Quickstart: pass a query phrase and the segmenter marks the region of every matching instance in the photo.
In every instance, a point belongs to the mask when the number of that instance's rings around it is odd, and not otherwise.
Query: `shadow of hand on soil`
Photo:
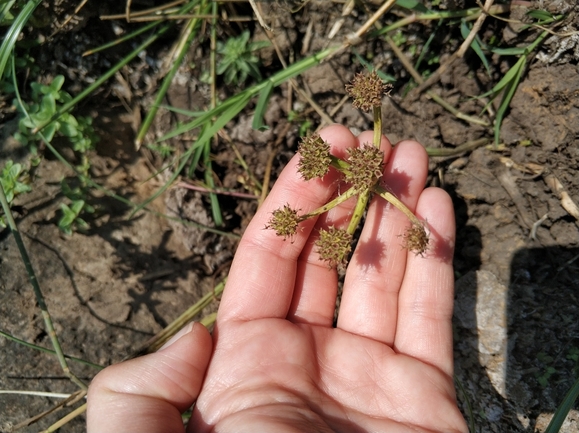
[[[480,252],[482,247],[480,234],[476,228],[460,223],[465,221],[465,205],[455,199],[457,214],[457,248],[454,266],[462,276],[457,280],[454,323],[455,351],[455,376],[459,401],[468,423],[474,423],[474,432],[525,432],[544,431],[553,413],[577,377],[579,370],[579,331],[577,297],[577,270],[579,249],[558,247],[520,249],[514,254],[510,264],[510,279],[507,287],[492,273],[481,268]]]

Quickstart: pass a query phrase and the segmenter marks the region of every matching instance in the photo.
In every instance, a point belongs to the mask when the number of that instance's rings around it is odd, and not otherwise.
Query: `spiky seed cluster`
[[[283,236],[284,240],[295,235],[297,231],[299,220],[298,211],[293,209],[287,204],[282,208],[280,208],[273,211],[272,216],[265,228],[275,230],[278,236]]]
[[[350,183],[359,191],[371,188],[382,175],[383,171],[383,160],[384,154],[381,150],[368,143],[356,148],[348,148],[349,155],[348,160],[350,164],[350,169],[345,175],[345,180]]]
[[[420,224],[413,223],[407,230],[403,236],[404,240],[404,247],[417,255],[421,255],[428,249],[429,243],[429,237],[426,231],[424,226]]]
[[[331,163],[330,150],[330,145],[317,134],[314,134],[310,136],[303,138],[298,150],[301,157],[298,166],[298,171],[306,181],[317,177],[321,178],[328,172]]]
[[[374,70],[370,73],[358,73],[350,83],[345,86],[347,93],[353,100],[354,107],[362,109],[364,111],[370,111],[374,107],[381,107],[383,95],[388,94],[392,88],[392,86],[383,82]]]
[[[319,238],[315,243],[321,260],[327,261],[330,267],[344,265],[351,250],[352,235],[345,230],[333,227],[329,227],[328,230],[321,229],[319,232]]]

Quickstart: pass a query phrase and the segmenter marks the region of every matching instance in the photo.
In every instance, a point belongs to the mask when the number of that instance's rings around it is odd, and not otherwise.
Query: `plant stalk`
[[[310,212],[299,217],[299,223],[313,217],[318,216],[326,212],[344,202],[355,195],[359,192],[354,188],[349,188],[345,193],[338,196],[331,201],[320,207]]]
[[[135,146],[138,151],[145,136],[148,131],[167,92],[173,80],[181,65],[191,43],[197,35],[196,28],[198,27],[200,20],[194,17],[188,21],[182,33],[181,40],[177,48],[177,52],[174,58],[172,67],[164,78],[160,88],[152,105],[143,122],[135,139]]]
[[[369,188],[359,193],[358,199],[348,226],[346,230],[349,234],[353,235],[359,225],[362,218],[367,207],[371,192]],[[373,117],[374,123],[373,144],[376,148],[380,148],[382,132],[382,124],[381,105],[373,106]]]
[[[5,194],[2,184],[0,182],[0,201],[10,230],[15,240],[25,267],[37,301],[42,314],[46,329],[62,369],[66,376],[79,387],[86,390],[87,386],[70,370],[56,334],[48,309],[41,291],[37,277],[32,266],[31,261],[17,226],[14,220],[8,203]]]
[[[371,189],[376,193],[384,199],[389,202],[395,207],[401,211],[408,217],[412,224],[423,226],[423,224],[406,205],[395,196],[384,188],[378,184],[377,184]]]

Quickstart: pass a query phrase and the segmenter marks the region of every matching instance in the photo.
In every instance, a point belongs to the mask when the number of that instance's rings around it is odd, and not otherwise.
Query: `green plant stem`
[[[373,143],[375,147],[379,149],[381,144],[382,130],[382,121],[381,106],[374,106],[373,109],[373,116],[374,126],[373,133],[374,131],[373,138]]]
[[[122,44],[122,43],[150,30],[159,25],[159,21],[153,22],[143,26],[137,30],[119,38],[113,41],[102,45],[96,48],[88,50],[82,53],[83,57],[98,53],[112,47]]]
[[[349,234],[353,235],[359,225],[367,206],[370,196],[370,188],[360,192],[358,196],[357,202],[347,228],[346,230]],[[374,126],[373,133],[373,144],[376,148],[380,148],[382,133],[382,123],[381,106],[373,106],[373,113]]]
[[[467,20],[474,20],[478,18],[482,12],[481,7],[467,9],[444,11],[430,12],[418,14],[413,14],[379,30],[370,33],[368,37],[376,37],[390,32],[397,29],[419,21],[427,21],[448,19],[457,18],[464,18]],[[507,12],[511,9],[511,5],[493,5],[489,11],[489,15],[496,15]]]
[[[477,117],[466,115],[468,114],[463,113],[447,102],[441,97],[434,92],[430,90],[426,92],[428,96],[452,114],[459,119],[469,122],[469,123],[487,127],[491,125],[486,121]]]
[[[371,190],[367,189],[359,193],[356,205],[352,214],[350,221],[346,230],[348,234],[353,235],[357,228],[361,220],[366,209],[367,204],[369,200]]]
[[[544,433],[557,433],[561,431],[561,428],[569,412],[573,407],[576,401],[579,397],[579,377],[571,387],[566,395],[563,400],[557,408],[550,423]]]
[[[149,129],[167,92],[187,53],[191,43],[197,35],[196,31],[202,21],[198,18],[192,18],[186,24],[182,33],[181,40],[177,47],[176,54],[171,68],[164,78],[153,103],[142,124],[135,139],[135,147],[139,149],[145,136]],[[200,9],[204,6],[200,4]]]
[[[218,5],[216,1],[211,1],[211,10],[213,17],[211,24],[211,48],[210,52],[211,84],[211,109],[214,109],[217,105],[216,61],[216,33],[217,21]],[[207,140],[203,150],[204,155],[204,174],[205,182],[211,190],[216,188],[212,166],[211,153],[211,141]],[[209,194],[213,220],[217,227],[221,227],[224,223],[219,201],[218,195],[214,193]],[[218,142],[218,137],[216,133],[212,138],[216,146]]]
[[[353,188],[349,188],[345,193],[338,196],[329,202],[322,206],[306,214],[300,216],[298,221],[301,222],[313,217],[318,216],[326,212],[344,202],[350,198],[355,196],[359,192]]]
[[[372,190],[405,214],[408,217],[412,224],[423,226],[423,224],[406,205],[395,196],[377,183],[372,189]]]
[[[348,162],[334,156],[335,155],[330,155],[331,160],[331,164],[330,165],[335,168],[341,172],[345,174],[349,174],[350,172],[350,165]]]
[[[22,29],[36,8],[43,0],[29,0],[19,13],[6,33],[0,47],[0,81],[3,77],[5,68],[9,59],[12,54],[13,50]]]
[[[0,330],[0,335],[10,340],[27,347],[43,352],[53,354],[57,353],[53,350],[33,344],[17,338],[7,333]],[[103,366],[96,364],[90,362],[79,358],[64,354],[64,357],[70,360],[87,365],[100,370],[104,368]]]
[[[528,55],[542,42],[549,33],[547,31],[543,31],[532,44],[529,45],[522,56],[512,68],[517,68],[513,79],[509,82],[505,88],[502,99],[496,114],[494,124],[495,148],[500,143],[500,130],[502,125],[502,121],[513,97],[518,87],[520,81],[525,70]]]
[[[0,202],[4,211],[6,220],[13,236],[15,240],[25,267],[37,301],[43,317],[47,333],[53,346],[57,357],[65,375],[82,389],[87,389],[87,386],[70,370],[56,334],[50,315],[40,288],[40,286],[21,236],[19,231],[13,218],[4,191],[2,184],[0,182]]]
[[[473,150],[484,145],[488,144],[491,140],[487,138],[481,138],[476,140],[470,141],[454,148],[435,148],[427,147],[426,150],[428,155],[432,157],[446,157],[459,155],[465,152]]]
[[[469,420],[469,432],[474,433],[475,431],[475,420],[472,405],[470,400],[461,381],[460,381],[456,375],[455,375],[454,379],[457,386],[460,390],[467,407],[467,412]]]

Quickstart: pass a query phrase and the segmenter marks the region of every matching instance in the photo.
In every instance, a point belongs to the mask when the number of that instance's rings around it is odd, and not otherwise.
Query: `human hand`
[[[375,200],[370,207],[361,236],[347,270],[336,329],[332,328],[338,276],[318,259],[314,246],[318,228],[345,225],[356,199],[348,201],[317,219],[303,222],[294,238],[285,241],[270,230],[264,230],[273,210],[287,203],[305,214],[327,202],[340,187],[337,175],[332,171],[323,178],[304,182],[295,169],[299,156],[292,159],[248,227],[236,253],[218,313],[212,356],[210,334],[198,323],[159,352],[107,368],[96,377],[88,391],[88,432],[184,432],[180,414],[196,401],[187,432],[365,432],[369,431],[416,432],[467,432],[466,424],[456,404],[453,384],[452,337],[454,217],[451,200],[444,191],[434,188],[423,190],[427,171],[427,156],[422,146],[414,142],[402,142],[392,149],[387,139],[381,138],[386,161],[384,183],[422,220],[427,220],[432,244],[422,258],[402,249],[400,236],[409,224],[406,216],[382,200]],[[371,131],[355,137],[343,126],[330,126],[319,134],[331,144],[334,155],[344,156],[347,148],[372,141]]]

